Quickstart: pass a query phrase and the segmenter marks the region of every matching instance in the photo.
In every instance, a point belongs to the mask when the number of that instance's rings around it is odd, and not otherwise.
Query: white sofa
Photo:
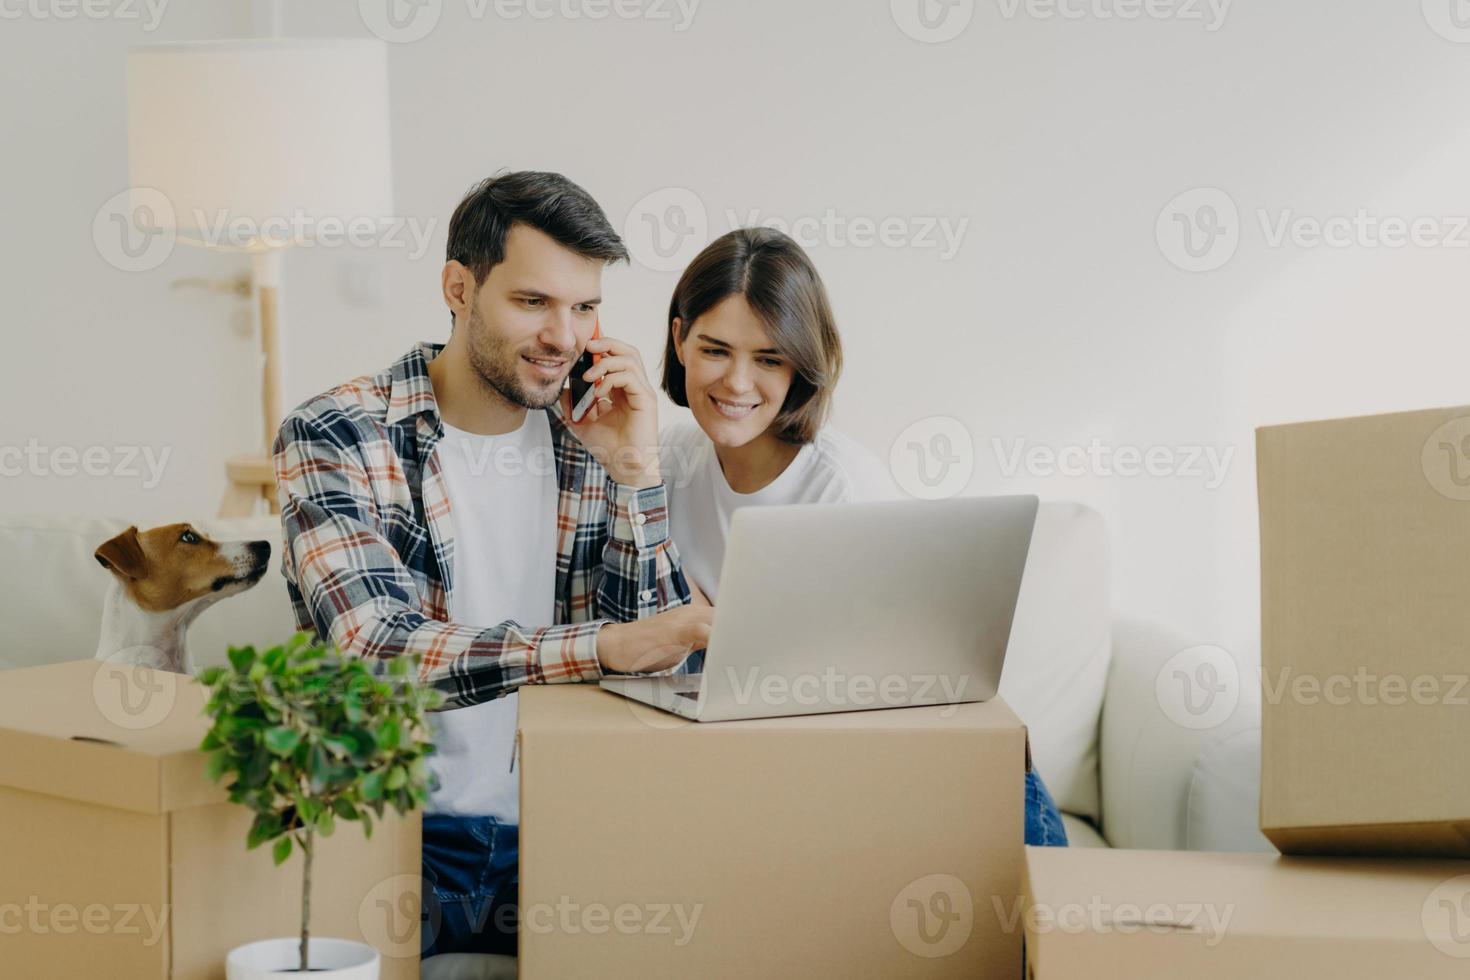
[[[1270,850],[1256,829],[1259,777],[1259,710],[1248,695],[1227,722],[1205,730],[1178,725],[1161,701],[1160,670],[1192,670],[1199,656],[1192,642],[1155,623],[1114,617],[1108,589],[1109,545],[1102,515],[1077,503],[1049,502],[1041,506],[1000,692],[1028,725],[1033,761],[1061,808],[1071,845],[1151,849]],[[128,525],[118,518],[0,518],[0,618],[9,633],[0,649],[0,669],[92,657],[95,651],[107,573],[92,558],[96,546]],[[280,527],[273,516],[213,521],[180,514],[217,540],[266,539],[272,544],[271,568],[261,585],[207,610],[193,626],[188,641],[199,666],[223,662],[227,645],[276,643],[292,634],[294,620],[279,571]],[[439,973],[425,967],[425,978],[485,977],[470,959],[442,957]]]

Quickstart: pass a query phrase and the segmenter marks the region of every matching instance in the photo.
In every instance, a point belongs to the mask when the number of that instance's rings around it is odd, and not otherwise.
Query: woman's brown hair
[[[789,236],[765,226],[733,230],[707,245],[684,271],[674,291],[669,310],[661,387],[675,404],[686,408],[685,371],[676,351],[697,319],[732,295],[742,295],[763,324],[774,346],[794,367],[793,381],[773,426],[779,440],[801,445],[812,441],[829,414],[833,390],[842,369],[841,344],[825,289],[807,254]],[[675,338],[674,319],[681,321],[682,335]]]

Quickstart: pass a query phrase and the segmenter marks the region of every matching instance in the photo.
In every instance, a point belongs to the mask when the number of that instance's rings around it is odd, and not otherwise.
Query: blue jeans
[[[1068,841],[1059,811],[1040,776],[1032,769],[1026,773],[1024,813],[1024,841],[1026,845],[1041,846],[1068,846]]]
[[[426,814],[423,821],[423,879],[421,956],[425,958],[442,953],[492,953],[514,956],[517,948],[518,906],[518,826],[499,822],[495,817]]]
[[[1043,781],[1033,769],[1026,773],[1024,818],[1025,830],[1024,835],[1026,845],[1068,847],[1067,835],[1058,810]],[[1026,951],[1023,938],[1021,976],[1026,977]]]

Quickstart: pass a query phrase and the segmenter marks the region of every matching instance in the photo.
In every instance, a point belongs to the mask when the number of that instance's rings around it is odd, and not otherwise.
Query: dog
[[[186,523],[175,523],[140,532],[135,525],[98,546],[93,557],[113,575],[105,603],[95,660],[135,664],[192,676],[197,673],[186,642],[187,628],[204,609],[227,597],[244,592],[258,583],[266,572],[271,550],[268,541],[215,542]]]

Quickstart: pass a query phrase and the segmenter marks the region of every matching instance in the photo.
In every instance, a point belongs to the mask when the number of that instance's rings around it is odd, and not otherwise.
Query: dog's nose
[[[252,557],[256,562],[263,563],[267,562],[269,558],[271,550],[269,542],[265,541],[255,541],[249,543],[249,549]]]

